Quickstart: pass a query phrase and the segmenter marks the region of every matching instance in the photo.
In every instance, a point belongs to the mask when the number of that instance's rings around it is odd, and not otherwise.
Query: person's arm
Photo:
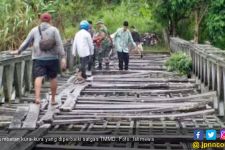
[[[90,34],[88,34],[87,39],[88,44],[90,51],[90,55],[93,55],[94,53],[94,45]]]
[[[73,41],[72,48],[72,55],[75,56],[76,56],[77,52],[77,49],[76,46],[77,48],[76,43],[76,38],[75,37],[77,36],[75,36]]]
[[[56,45],[58,49],[58,51],[61,57],[64,58],[66,57],[64,49],[62,40],[58,29],[55,30],[55,35]]]
[[[28,48],[30,44],[34,41],[34,30],[31,30],[26,38],[20,46],[18,50],[13,53],[15,53],[19,54],[23,51]]]
[[[62,59],[61,60],[61,65],[62,69],[66,69],[66,55],[64,49],[62,40],[58,29],[55,30],[55,35],[56,45],[58,49],[59,55],[60,55]]]
[[[130,32],[128,32],[128,43],[132,44],[134,48],[136,45],[132,37]]]
[[[117,40],[115,39],[117,38],[119,29],[118,28],[116,32],[111,35],[113,35],[112,40],[114,45],[115,45]]]

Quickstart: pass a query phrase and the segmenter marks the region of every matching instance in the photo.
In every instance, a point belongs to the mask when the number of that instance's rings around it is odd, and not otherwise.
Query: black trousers
[[[94,66],[94,65],[95,61],[94,63],[95,59],[95,56],[94,55],[90,55],[89,57],[88,66],[88,71],[91,71]]]
[[[80,68],[79,69],[82,74],[82,77],[86,79],[87,78],[86,73],[87,66],[89,61],[89,56],[85,57],[80,57]]]
[[[121,52],[117,52],[118,56],[119,64],[119,70],[123,70],[123,62],[125,65],[124,69],[127,70],[128,70],[129,58],[129,53]]]

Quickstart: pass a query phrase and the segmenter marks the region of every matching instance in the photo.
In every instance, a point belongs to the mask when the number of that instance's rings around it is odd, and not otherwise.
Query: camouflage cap
[[[96,24],[104,24],[103,20],[98,20]]]

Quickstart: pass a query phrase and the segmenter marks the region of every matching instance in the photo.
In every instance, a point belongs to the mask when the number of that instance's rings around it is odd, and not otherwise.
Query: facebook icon
[[[203,140],[204,136],[204,134],[203,130],[194,130],[194,140]]]

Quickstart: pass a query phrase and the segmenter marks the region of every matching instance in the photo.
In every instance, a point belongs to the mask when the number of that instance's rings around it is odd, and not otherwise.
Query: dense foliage
[[[78,29],[79,22],[84,19],[92,20],[94,23],[99,19],[103,19],[108,27],[110,32],[115,32],[118,27],[121,27],[124,20],[128,20],[130,24],[136,26],[140,32],[154,32],[161,34],[162,30],[171,36],[179,36],[188,40],[194,40],[196,43],[208,40],[218,47],[225,48],[225,0],[75,0],[77,1],[71,0],[0,0],[0,46],[1,50],[12,49],[16,49],[24,39],[31,28],[38,24],[38,16],[40,13],[48,11],[53,15],[53,24],[59,28],[64,39],[70,39]]]
[[[220,47],[225,49],[225,0],[214,0],[209,9],[209,13],[206,24],[207,26],[210,39],[213,43],[214,44]]]
[[[167,60],[165,64],[169,72],[170,71],[176,71],[182,75],[188,75],[190,72],[192,68],[192,61],[190,57],[184,53],[182,52],[177,52],[179,53],[175,53],[171,55],[170,59]]]

